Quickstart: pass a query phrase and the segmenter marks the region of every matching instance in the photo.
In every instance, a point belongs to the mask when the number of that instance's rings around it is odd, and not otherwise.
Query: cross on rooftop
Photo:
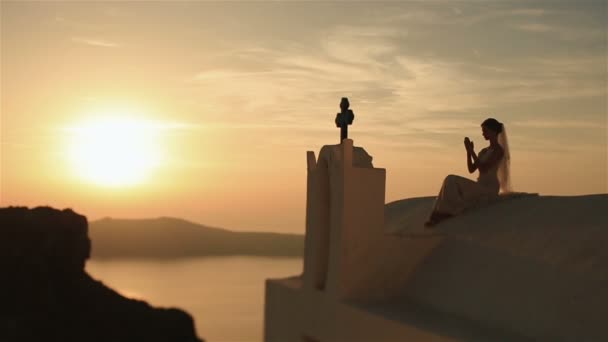
[[[337,113],[335,121],[337,127],[341,127],[340,134],[340,144],[343,140],[348,138],[348,125],[351,125],[354,119],[354,112],[349,109],[350,104],[347,97],[342,97],[340,104],[341,112]]]

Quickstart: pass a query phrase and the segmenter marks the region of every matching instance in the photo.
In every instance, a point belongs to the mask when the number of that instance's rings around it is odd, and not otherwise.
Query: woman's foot
[[[432,213],[429,219],[424,225],[426,228],[430,228],[434,226],[442,221],[451,217],[453,216],[450,214],[443,213],[439,212],[435,212],[433,213]]]

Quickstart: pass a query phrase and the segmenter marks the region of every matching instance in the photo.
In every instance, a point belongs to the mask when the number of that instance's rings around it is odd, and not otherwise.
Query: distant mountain
[[[118,219],[106,218],[89,223],[89,235],[92,241],[92,259],[117,258],[151,258],[158,259],[209,256],[225,256],[238,255],[288,257],[299,257],[303,255],[304,240],[303,235],[254,232],[236,232],[219,228],[214,228],[175,218],[163,217],[154,219]]]

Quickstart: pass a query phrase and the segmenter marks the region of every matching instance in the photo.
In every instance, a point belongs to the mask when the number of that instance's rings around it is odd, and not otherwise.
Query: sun
[[[141,184],[148,180],[152,173],[161,164],[161,151],[158,140],[158,130],[154,124],[148,121],[118,117],[107,117],[84,122],[69,128],[71,138],[68,147],[69,160],[73,170],[78,177],[89,183],[101,186],[114,187],[131,186]]]

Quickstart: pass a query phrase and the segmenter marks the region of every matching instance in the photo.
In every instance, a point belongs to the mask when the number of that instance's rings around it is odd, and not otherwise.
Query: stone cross
[[[340,104],[341,112],[337,113],[335,121],[337,127],[341,127],[340,136],[340,144],[343,140],[348,138],[348,125],[351,125],[354,119],[354,112],[348,108],[350,105],[347,97],[342,97]]]

